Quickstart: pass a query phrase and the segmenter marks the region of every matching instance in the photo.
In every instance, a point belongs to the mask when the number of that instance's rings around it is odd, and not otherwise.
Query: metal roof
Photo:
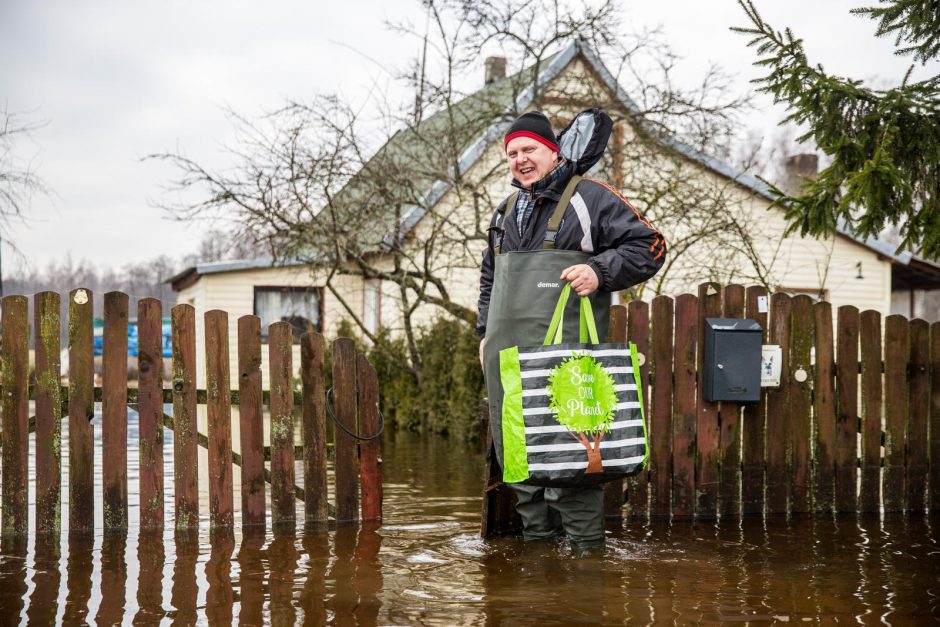
[[[199,263],[187,268],[165,280],[164,283],[170,283],[175,290],[183,289],[177,285],[184,283],[188,279],[204,275],[274,267],[289,267],[305,265],[305,262],[293,259],[279,260],[275,261],[273,257],[260,257],[260,258]]]

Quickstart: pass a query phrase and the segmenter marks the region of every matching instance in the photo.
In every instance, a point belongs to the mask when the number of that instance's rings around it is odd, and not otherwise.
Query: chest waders
[[[484,369],[489,403],[490,427],[498,461],[503,465],[502,412],[503,392],[500,377],[499,351],[512,346],[541,344],[547,332],[551,316],[565,282],[559,278],[563,270],[570,266],[585,263],[592,255],[580,251],[556,250],[554,244],[558,229],[575,188],[581,177],[575,175],[568,183],[550,219],[541,250],[501,252],[501,239],[496,251],[493,282],[488,314],[484,350]],[[610,300],[610,293],[598,291],[589,297],[594,310],[598,334],[603,342],[607,334]],[[573,298],[568,302],[564,319],[564,333],[566,337],[579,337],[579,299]],[[516,194],[507,201],[506,209],[514,205]]]
[[[489,401],[490,427],[497,458],[503,466],[502,417],[503,391],[500,376],[499,351],[510,346],[540,344],[546,336],[551,316],[565,283],[559,278],[565,267],[585,263],[592,255],[579,251],[555,250],[554,244],[558,229],[580,177],[575,175],[568,183],[550,219],[541,250],[502,253],[500,240],[496,255],[484,350],[484,368]],[[525,540],[543,540],[565,535],[578,547],[588,548],[602,545],[604,541],[603,487],[597,485],[580,488],[552,488],[510,483],[517,496],[516,508],[523,522],[523,536]],[[597,291],[590,298],[594,310],[598,336],[606,339],[609,317],[610,293]],[[580,336],[579,298],[567,302],[563,333],[568,337]],[[507,201],[507,209],[515,206],[516,194]]]

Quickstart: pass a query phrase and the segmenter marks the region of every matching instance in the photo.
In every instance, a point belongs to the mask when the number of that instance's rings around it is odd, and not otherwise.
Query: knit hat
[[[542,113],[537,110],[525,113],[515,120],[507,132],[504,142],[504,149],[513,138],[520,137],[528,137],[541,143],[553,151],[558,153],[558,146],[556,137],[552,129],[549,119]]]

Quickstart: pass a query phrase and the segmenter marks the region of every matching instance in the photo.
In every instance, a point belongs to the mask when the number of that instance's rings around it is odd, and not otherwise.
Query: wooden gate
[[[217,309],[205,313],[206,389],[196,389],[196,310],[185,303],[172,308],[172,351],[169,387],[165,387],[161,303],[155,299],[142,299],[137,307],[139,387],[128,387],[128,295],[116,291],[105,295],[101,384],[95,386],[92,291],[78,288],[68,294],[67,385],[62,385],[60,357],[60,295],[49,291],[34,295],[35,368],[30,375],[28,301],[23,295],[2,298],[2,344],[0,370],[2,425],[2,534],[28,533],[28,481],[35,477],[35,528],[38,533],[58,532],[61,525],[61,422],[67,415],[69,472],[68,525],[70,532],[92,531],[95,519],[95,456],[102,455],[103,517],[105,530],[128,528],[127,408],[139,412],[139,493],[141,529],[164,527],[164,459],[172,458],[175,500],[173,525],[180,530],[199,526],[197,446],[208,449],[208,517],[211,530],[231,529],[234,524],[233,465],[241,470],[241,525],[254,527],[266,525],[266,486],[270,486],[270,515],[274,527],[296,525],[295,500],[304,501],[304,524],[381,520],[382,495],[379,439],[359,440],[355,433],[376,434],[380,428],[377,377],[373,368],[348,337],[332,342],[333,416],[349,430],[335,429],[333,441],[328,443],[323,337],[312,331],[300,336],[300,386],[293,381],[292,328],[286,321],[269,325],[267,389],[262,389],[262,351],[260,319],[245,315],[237,320],[238,390],[230,384],[228,314]],[[334,503],[328,503],[327,452],[333,449],[335,484]],[[231,406],[239,407],[240,452],[233,452]],[[94,448],[94,403],[101,402],[101,451]],[[206,434],[197,431],[197,408],[204,403],[209,425]],[[264,406],[270,411],[270,446],[263,446]],[[28,468],[29,433],[35,431],[35,468]],[[164,427],[173,430],[173,451],[164,451]],[[302,460],[302,488],[295,485],[295,460]],[[301,435],[295,433],[294,414],[299,406]],[[164,404],[172,404],[172,416],[164,412]],[[30,400],[34,401],[35,415],[30,416]]]
[[[854,512],[920,512],[940,509],[940,324],[890,315],[883,320],[880,312],[842,305],[834,315],[829,303],[783,293],[768,294],[764,288],[705,283],[696,295],[658,296],[649,304],[638,301],[612,308],[609,341],[631,340],[645,357],[641,369],[650,447],[648,469],[630,480],[606,485],[607,517],[629,516],[642,518],[705,519],[746,515]],[[762,324],[765,343],[782,346],[783,359],[780,388],[763,388],[759,404],[715,403],[703,399],[701,381],[705,317],[753,318]],[[482,528],[484,537],[513,533],[519,525],[513,511],[511,491],[502,485],[489,444]]]

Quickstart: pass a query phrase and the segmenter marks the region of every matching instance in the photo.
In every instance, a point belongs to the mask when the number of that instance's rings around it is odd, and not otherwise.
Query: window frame
[[[366,326],[368,321],[367,318],[366,303],[367,295],[370,289],[375,289],[375,329],[366,329],[371,333],[378,333],[382,326],[382,281],[379,279],[365,279],[363,282],[362,307],[362,317],[363,325]]]
[[[325,289],[321,286],[272,285],[253,285],[253,297],[252,314],[259,317],[257,300],[259,291],[277,292],[304,293],[315,292],[317,297],[319,318],[314,328],[315,331],[322,334],[325,323],[325,308],[324,299]],[[261,320],[261,343],[264,345],[268,343],[268,337],[267,328]],[[292,344],[299,344],[299,336],[295,338],[295,333],[292,332]]]

